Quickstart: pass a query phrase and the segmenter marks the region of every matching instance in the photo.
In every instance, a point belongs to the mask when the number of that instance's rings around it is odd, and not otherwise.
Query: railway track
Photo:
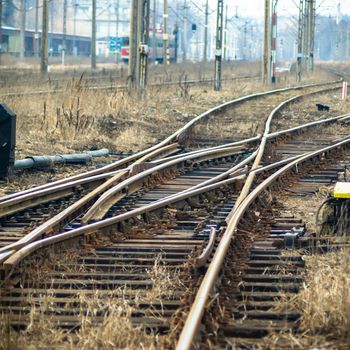
[[[253,336],[266,334],[267,327],[255,327],[256,333],[245,331],[263,314],[268,323],[272,318],[273,300],[259,300],[259,286],[264,289],[264,283],[276,283],[277,278],[289,284],[287,276],[264,275],[264,267],[285,261],[281,250],[274,245],[282,239],[276,233],[281,226],[288,231],[291,225],[301,229],[304,224],[297,218],[274,214],[273,219],[260,209],[264,216],[247,220],[259,220],[256,234],[246,235],[252,228],[238,225],[243,214],[270,178],[286,172],[295,165],[336,149],[344,147],[350,142],[346,127],[347,115],[338,116],[295,128],[271,133],[270,124],[282,108],[301,99],[286,91],[278,91],[279,100],[269,102],[271,112],[265,127],[259,127],[263,136],[247,135],[230,137],[230,144],[219,145],[219,136],[207,144],[210,148],[197,150],[203,139],[192,137],[193,125],[224,111],[226,119],[231,107],[253,98],[253,109],[258,108],[255,99],[268,96],[273,93],[265,93],[225,104],[200,116],[163,142],[147,151],[134,155],[123,161],[86,174],[9,196],[0,200],[3,227],[7,228],[12,222],[27,225],[21,237],[7,230],[3,237],[11,237],[11,241],[4,240],[0,253],[4,281],[0,298],[0,307],[10,325],[17,328],[25,328],[29,322],[38,322],[43,317],[54,324],[64,328],[74,337],[74,331],[83,328],[83,322],[91,313],[94,302],[101,306],[91,319],[93,324],[98,324],[115,312],[115,305],[106,305],[106,299],[122,304],[130,311],[121,313],[134,325],[169,337],[162,339],[166,347],[175,342],[184,324],[177,348],[190,348],[202,320],[208,332],[202,345],[212,342],[224,346],[236,340],[229,337],[247,338],[236,342],[245,346],[254,343]],[[62,202],[57,214],[53,212],[49,222],[39,215],[48,215],[46,209],[50,194],[57,196],[56,185],[73,191],[70,204],[64,211]],[[217,321],[217,306],[214,301],[204,316],[204,307],[216,282],[228,311]],[[307,182],[308,177],[332,181],[343,163],[316,175],[307,175],[303,181]],[[64,259],[55,258],[57,250],[71,246]],[[320,126],[326,131],[322,138],[315,140],[314,136]],[[74,197],[76,188],[82,188],[90,186],[80,197]],[[243,319],[240,334],[238,324],[230,324],[229,319]],[[181,150],[178,143],[190,144],[191,137],[195,146]],[[257,297],[246,301],[245,294],[257,290]],[[36,219],[37,214],[39,223],[33,231],[28,219]],[[316,86],[312,86],[307,93],[315,93]],[[32,314],[33,307],[42,312]],[[269,212],[279,211],[271,206]],[[233,262],[224,256],[233,256]],[[95,298],[92,304],[85,300]],[[252,323],[243,324],[247,318]],[[328,92],[336,88],[330,85]],[[245,140],[244,136],[256,136]],[[285,320],[276,314],[274,318]],[[243,284],[247,289],[239,289]],[[220,333],[215,327],[219,324]]]
[[[348,147],[346,151],[334,152],[328,157],[311,161],[304,170],[287,175],[272,186],[268,196],[266,189],[258,195],[259,201],[249,208],[259,215],[248,214],[240,220],[234,240],[234,247],[227,256],[220,278],[221,284],[217,291],[220,298],[215,306],[205,317],[205,321],[209,335],[204,342],[219,344],[224,348],[230,347],[244,349],[249,349],[259,345],[263,347],[272,346],[271,334],[297,332],[301,315],[300,310],[296,310],[293,304],[288,305],[288,301],[294,298],[307,282],[304,256],[314,250],[313,232],[306,229],[307,222],[293,213],[293,199],[302,197],[305,202],[322,188],[330,186],[339,180],[343,180],[350,154]],[[226,311],[221,320],[217,318],[219,304]],[[273,345],[281,348],[288,347],[288,343],[281,342]],[[339,245],[329,244],[326,249],[338,249]],[[281,152],[285,151],[285,144],[276,147]]]
[[[116,84],[114,79],[111,79],[110,84],[106,85],[105,83],[106,79],[102,78],[97,79],[85,78],[82,80],[77,79],[77,81],[67,81],[66,84],[76,85],[81,88],[88,91],[103,90],[115,92],[115,91],[122,92],[128,91],[128,86],[124,84]],[[4,98],[7,97],[15,97],[39,95],[46,95],[63,93],[67,91],[67,86],[62,87],[61,84],[53,84],[53,88],[50,81],[50,85],[47,89],[33,91],[27,92],[29,91],[22,92],[17,90],[12,92],[0,93],[0,97]],[[149,83],[148,85],[153,88],[162,87],[172,87],[181,84],[188,86],[203,86],[214,83],[214,79],[199,79],[201,80],[190,79],[182,82],[176,81],[168,81]],[[257,75],[245,75],[232,78],[221,79],[224,81],[241,81],[248,80],[257,79],[260,77]],[[104,84],[96,84],[96,80],[100,80],[104,82]]]

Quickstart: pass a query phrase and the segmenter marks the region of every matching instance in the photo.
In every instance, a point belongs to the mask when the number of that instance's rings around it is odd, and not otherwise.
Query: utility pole
[[[35,57],[39,57],[39,33],[38,29],[39,25],[38,20],[39,22],[39,0],[36,0],[35,7],[35,25],[34,44],[34,55]]]
[[[62,65],[66,64],[65,63],[66,47],[67,23],[67,1],[69,0],[64,0],[63,9],[63,30],[62,49]]]
[[[128,74],[128,91],[136,87],[136,68],[137,64],[138,36],[137,28],[138,10],[138,0],[131,0],[131,10],[130,27],[129,50]]]
[[[244,28],[243,45],[243,60],[246,60],[247,58],[247,27],[248,23],[249,22],[245,21]]]
[[[303,34],[302,51],[302,66],[307,69],[307,62],[308,42],[308,25],[309,19],[308,17],[309,13],[308,8],[309,4],[308,0],[304,0],[303,9],[303,14],[302,25],[303,29],[302,30]]]
[[[301,81],[302,69],[303,43],[303,10],[304,0],[299,0],[299,11],[298,28],[297,49],[297,54],[296,75],[296,81],[299,82]]]
[[[20,58],[23,59],[25,55],[25,36],[26,18],[26,2],[25,0],[21,0],[20,13],[21,17],[20,28]]]
[[[221,89],[221,77],[222,55],[223,33],[223,0],[218,0],[217,5],[217,19],[216,36],[216,40],[215,63],[215,68],[214,89],[216,91],[220,91]]]
[[[228,10],[228,5],[226,5],[225,12],[225,20],[224,37],[224,61],[228,60],[227,59],[227,38],[228,32],[227,34],[228,24],[228,20],[227,16]]]
[[[168,44],[169,39],[168,30],[168,2],[167,0],[163,0],[163,7],[164,5],[163,12],[164,27],[163,34],[163,64],[167,64],[167,66],[170,62],[169,61],[170,58]]]
[[[42,7],[42,34],[41,55],[41,73],[42,75],[46,75],[48,71],[48,21],[49,17],[48,8],[48,1],[50,0],[43,0]]]
[[[138,29],[137,27],[138,35],[138,39],[137,43],[138,47],[137,64],[137,69],[138,89],[144,90],[146,86],[147,82],[148,70],[148,52],[149,30],[150,8],[150,0],[139,0],[138,13]]]
[[[271,83],[276,83],[276,72],[277,52],[277,6],[278,0],[273,0],[272,11],[272,24],[271,22],[272,27],[272,31],[271,50]]]
[[[186,0],[184,0],[183,11],[183,21],[182,40],[182,45],[183,57],[183,61],[184,63],[187,59],[187,4]]]
[[[207,56],[208,48],[207,50],[208,44],[208,23],[209,11],[208,0],[206,0],[205,13],[205,20],[204,33],[204,37],[203,62],[206,62],[207,60]]]
[[[130,37],[129,50],[128,84],[129,93],[133,88],[144,89],[147,83],[148,63],[148,47],[147,45],[149,36],[149,32],[150,4],[150,0],[132,0],[131,5]]]
[[[314,67],[314,42],[315,20],[315,0],[306,0],[308,3],[308,13],[307,20],[308,18],[307,25],[307,71],[313,71]]]
[[[91,50],[91,69],[96,69],[96,0],[92,0],[92,31]]]
[[[178,57],[178,34],[179,30],[178,29],[178,25],[176,21],[175,26],[175,28],[173,32],[174,36],[174,62],[177,63]]]
[[[264,42],[263,63],[263,70],[262,68],[263,76],[263,81],[264,85],[269,83],[271,74],[270,75],[271,63],[271,54],[270,49],[271,47],[270,42],[271,38],[270,33],[270,0],[265,0],[264,19]]]
[[[157,0],[153,0],[153,4],[152,27],[152,56],[153,62],[156,62],[157,58],[157,47],[156,30],[156,26],[157,8]]]

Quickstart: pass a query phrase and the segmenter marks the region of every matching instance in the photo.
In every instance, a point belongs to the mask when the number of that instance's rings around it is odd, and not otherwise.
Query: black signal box
[[[9,172],[14,165],[15,157],[16,131],[16,114],[7,107],[5,103],[0,103],[0,178],[4,178],[8,176]]]

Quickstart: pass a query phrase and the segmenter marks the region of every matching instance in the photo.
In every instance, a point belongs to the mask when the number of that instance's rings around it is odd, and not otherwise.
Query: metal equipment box
[[[10,169],[13,167],[15,159],[16,130],[16,114],[7,107],[5,103],[0,103],[0,178],[4,178],[8,176]]]
[[[337,182],[334,188],[333,198],[341,198],[350,199],[350,183],[348,182]]]

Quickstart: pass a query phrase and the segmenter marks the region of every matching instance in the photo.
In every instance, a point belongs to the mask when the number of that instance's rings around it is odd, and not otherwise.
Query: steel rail
[[[261,135],[259,133],[258,135],[250,138],[244,139],[230,143],[225,144],[208,148],[206,149],[200,149],[192,151],[185,153],[183,153],[168,157],[155,160],[150,162],[152,164],[156,165],[175,159],[180,158],[181,156],[200,153],[206,150],[215,150],[224,148],[228,147],[239,146],[241,145],[253,143],[260,140],[261,139]]]
[[[58,89],[52,90],[41,90],[33,92],[12,92],[4,93],[0,94],[0,97],[8,97],[29,96],[42,95],[53,94],[57,94],[65,92],[66,90],[62,88]],[[149,84],[149,87],[158,87],[179,85],[181,83],[189,85],[199,85],[203,84],[203,85],[212,83],[215,79],[205,79],[201,80],[190,80],[182,81],[157,83],[153,83]],[[83,86],[82,89],[86,91],[107,90],[116,90],[122,92],[127,91],[128,88],[127,85],[114,85],[110,85],[100,86]],[[229,78],[221,79],[224,81],[235,81],[249,79],[255,79],[259,77],[258,75],[254,75],[250,76],[245,76]]]
[[[82,236],[88,235],[96,232],[100,230],[107,229],[117,224],[150,212],[162,208],[166,206],[206,192],[232,184],[235,182],[244,178],[244,176],[238,176],[224,180],[219,183],[215,183],[195,190],[190,193],[185,193],[175,198],[174,197],[165,199],[161,202],[157,203],[152,203],[148,205],[119,215],[114,217],[105,219],[70,231],[58,234],[57,235],[35,241],[24,246],[18,250],[8,250],[0,253],[0,263],[3,263],[5,271],[9,271],[28,255],[33,253],[39,249],[59,243]]]
[[[165,207],[170,205],[213,190],[231,185],[238,181],[242,181],[246,176],[246,174],[238,175],[234,174],[233,177],[208,185],[199,188],[193,189],[185,193],[181,192],[176,196],[171,195],[164,198],[160,201],[155,202],[111,218],[105,219],[70,231],[36,241],[22,247],[16,253],[16,249],[6,250],[0,250],[0,263],[7,261],[6,268],[7,271],[11,271],[22,259],[39,249],[81,236],[85,236],[110,227],[114,225],[145,214]],[[308,155],[313,152],[307,152],[301,155],[294,156],[254,170],[254,172],[258,173],[280,167],[295,160]]]
[[[97,175],[90,177],[86,179],[82,179],[71,182],[61,184],[54,188],[43,189],[39,191],[34,194],[30,193],[25,194],[20,197],[16,197],[0,204],[3,204],[0,209],[0,218],[10,215],[24,209],[32,207],[48,201],[54,200],[73,193],[75,189],[79,189],[83,186],[92,183],[96,183],[97,185],[100,183],[104,184],[107,182],[111,182],[122,173],[124,174],[126,170],[117,170],[115,171]]]
[[[142,157],[147,154],[159,148],[163,147],[176,140],[180,142],[184,140],[188,132],[196,123],[228,107],[256,98],[266,96],[271,94],[319,86],[326,85],[330,85],[338,83],[342,80],[341,79],[336,81],[308,84],[272,90],[246,95],[219,105],[208,110],[190,121],[174,133],[159,143],[153,146],[128,157],[103,167],[80,174],[72,176],[46,184],[12,194],[0,197],[0,203],[6,200],[28,193],[32,193],[45,188],[53,187],[60,184],[99,174],[107,171],[111,171],[121,167],[130,162]]]
[[[177,197],[169,196],[161,200],[123,214],[110,218],[70,231],[36,241],[24,246],[18,250],[8,250],[0,253],[0,263],[3,262],[3,265],[8,274],[11,274],[16,265],[29,255],[40,249],[72,239],[82,236],[88,235],[104,229],[108,229],[116,224],[126,221],[132,218],[141,216],[150,212],[166,207],[170,205],[213,190],[226,187],[231,185],[238,181],[242,181],[246,176],[246,174],[227,179],[199,188],[197,188],[185,193],[179,193]],[[325,150],[350,141],[346,140],[335,145],[329,146],[320,150],[306,153],[288,158],[263,167],[258,168],[252,171],[258,173],[271,170],[275,168],[280,168],[283,164],[288,164],[309,156],[317,152],[321,153]]]
[[[180,134],[190,128],[194,125],[194,123],[204,118],[214,112],[216,112],[232,104],[241,102],[245,100],[248,100],[254,97],[257,97],[278,92],[292,90],[301,89],[305,87],[324,85],[323,83],[319,83],[317,84],[311,84],[298,87],[287,88],[274,90],[256,94],[250,95],[233,100],[218,106],[200,115],[196,118],[188,123],[182,128],[169,137],[165,140],[159,144],[152,147],[151,148],[141,152],[146,152],[150,150],[151,149],[156,149],[158,145],[164,144],[166,145],[167,140],[171,140],[174,136],[182,135]],[[331,82],[326,84],[326,85],[333,84],[335,82]]]
[[[341,122],[349,118],[350,118],[350,114],[348,113],[341,115],[311,122],[305,124],[280,131],[275,131],[277,132],[270,133],[267,135],[267,139],[270,139],[281,136],[283,134],[291,133],[300,131],[304,128],[308,127],[317,126],[326,123],[331,123],[336,121],[340,121]]]
[[[37,239],[38,239],[60,227],[64,221],[66,222],[70,221],[73,215],[77,216],[98,194],[102,193],[106,186],[116,182],[125,179],[118,186],[121,192],[128,187],[129,194],[142,187],[145,179],[156,171],[165,170],[181,163],[191,160],[197,162],[210,159],[215,159],[221,157],[238,153],[239,155],[241,152],[241,148],[233,147],[224,149],[206,150],[200,154],[191,155],[183,157],[183,159],[177,159],[167,163],[162,164],[154,168],[149,169],[128,178],[128,170],[120,170],[116,175],[111,177],[111,178],[67,208],[36,228],[18,241],[4,247],[0,248],[0,253],[10,251],[21,249],[21,248]],[[120,198],[126,195],[127,192],[120,194]],[[130,190],[130,186],[134,186],[132,190]],[[139,183],[138,187],[135,183]]]
[[[201,187],[203,187],[212,183],[217,182],[229,176],[237,176],[237,170],[241,169],[255,159],[255,158],[259,150],[256,150],[243,161],[238,164],[227,171],[188,189],[182,191],[176,194],[168,196],[167,198],[175,196],[179,194],[186,193]],[[267,140],[273,139],[289,134],[302,131],[306,129],[314,126],[318,126],[324,124],[333,123],[337,121],[341,121],[345,116],[345,118],[350,117],[350,113],[342,115],[325,119],[307,123],[292,128],[286,129],[265,135]],[[279,162],[275,162],[271,164],[261,167],[260,164],[246,172],[256,174],[263,171],[275,168],[277,166],[285,164],[286,162],[284,159]],[[226,144],[227,146],[240,144],[244,141],[247,143],[253,142],[258,140],[262,137],[258,136],[256,137],[240,141],[236,143]],[[288,158],[289,162],[300,157],[300,154],[294,157]],[[152,163],[161,163],[162,160],[159,160]],[[169,158],[173,159],[178,156],[174,156]],[[155,202],[163,201],[161,199]],[[217,147],[223,147],[222,145]]]
[[[44,236],[44,234],[52,233],[54,229],[59,227],[65,221],[71,221],[74,217],[78,216],[77,212],[81,212],[84,208],[86,206],[94,200],[96,196],[103,192],[107,186],[111,185],[126,178],[128,174],[128,170],[122,170],[80,199],[67,208],[57,214],[53,217],[48,220],[43,224],[39,226],[23,237],[17,241],[4,247],[0,248],[0,253],[4,251],[13,250],[13,249],[17,250],[29,243],[39,238]]]
[[[310,153],[302,157],[291,162],[280,169],[266,179],[253,190],[241,203],[230,220],[206,273],[203,279],[184,325],[178,342],[176,348],[178,350],[187,350],[191,349],[194,338],[200,326],[202,318],[204,314],[207,303],[215,285],[221,268],[231,243],[233,237],[237,230],[240,220],[246,212],[249,207],[262,191],[268,188],[278,178],[286,173],[295,166],[322,154],[330,151],[344,145],[348,146],[350,142],[350,137],[348,139],[335,144]]]
[[[162,203],[162,202],[179,197],[179,196],[187,193],[190,196],[198,189],[202,187],[206,188],[209,185],[214,182],[217,182],[220,186],[221,184],[219,181],[227,176],[237,176],[237,171],[254,159],[255,154],[256,156],[257,151],[238,164],[224,173],[217,176],[212,179],[207,180],[202,183],[192,187],[190,189],[182,191],[175,195],[168,196],[161,200],[156,201],[154,204]],[[335,121],[340,120],[345,116],[343,115],[330,118],[319,121],[307,123],[297,127],[281,131],[268,135],[268,139],[270,135],[274,137],[280,136],[285,134],[289,132],[294,132],[299,131],[305,128],[324,123],[334,122]],[[300,155],[262,167],[259,167],[249,172],[253,173],[257,173],[263,171],[269,170],[282,165],[289,161],[291,161],[300,157]],[[36,233],[36,238],[42,236],[47,232],[47,228],[40,227],[32,234]],[[10,246],[17,249],[25,245],[18,244],[23,242],[16,242],[14,245],[5,247],[2,249],[0,249],[0,252],[8,250]],[[62,219],[63,216],[68,213],[63,212],[62,215],[58,213],[58,217]],[[50,223],[48,223],[48,228],[50,228]],[[55,218],[50,220],[52,224],[52,222]],[[216,147],[213,149],[217,149]]]
[[[187,189],[175,194],[167,196],[166,198],[170,198],[178,196],[180,194],[188,193],[199,188],[201,188],[212,184],[220,181],[231,176],[237,176],[237,172],[248,165],[250,163],[254,160],[257,154],[257,150],[252,153],[246,158],[242,161],[235,165],[231,168],[224,172],[212,178],[198,184],[188,189]],[[163,200],[161,199],[155,202],[160,202]]]
[[[213,226],[211,229],[208,243],[203,251],[199,256],[195,258],[195,267],[198,268],[204,267],[208,260],[214,248],[215,243],[216,239],[216,230]]]
[[[233,105],[250,100],[255,98],[262,97],[276,93],[297,90],[301,90],[305,88],[316,87],[326,85],[333,85],[341,82],[342,79],[338,80],[324,83],[319,83],[309,84],[278,89],[265,91],[244,96],[238,98],[231,101],[226,102],[207,111],[201,114],[187,123],[184,127],[177,132],[178,133],[177,137],[180,143],[181,143],[184,138],[186,138],[186,134],[199,120],[203,119],[223,110],[224,109]],[[340,86],[333,88],[339,90]],[[321,91],[317,91],[316,93]]]
[[[220,188],[224,188],[245,179],[246,174],[242,174],[209,185],[194,189],[185,193],[179,193],[177,197],[172,196],[168,196],[159,201],[144,206],[119,215],[114,217],[105,219],[70,231],[62,233],[46,238],[41,239],[24,246],[20,249],[16,251],[15,249],[3,251],[0,251],[0,263],[3,263],[6,272],[12,271],[17,264],[29,255],[40,249],[72,239],[82,236],[86,236],[101,230],[108,229],[119,223],[124,222],[128,220],[166,207],[170,205],[211,191]],[[312,152],[306,152],[308,153],[289,158],[255,170],[255,172],[261,172],[279,167],[294,160],[311,153]]]
[[[66,181],[54,187],[45,187],[34,192],[27,192],[19,196],[11,198],[0,203],[0,218],[8,215],[20,210],[27,208],[59,198],[62,189],[72,192],[77,186],[81,186],[87,183],[92,183],[91,179],[95,179],[95,176],[80,179],[66,183]],[[123,177],[131,174],[137,170],[134,166],[139,164],[137,161],[131,164],[132,166],[120,171],[124,172],[122,177],[118,171],[114,176],[103,183],[93,192],[95,196],[103,192],[120,181]],[[157,149],[147,154],[143,158],[143,162],[148,159],[152,159],[160,154],[168,154],[175,151],[178,146],[177,142]]]
[[[161,156],[164,150],[165,155],[168,155],[169,149],[174,138],[169,137],[161,142],[149,148],[134,154],[130,156],[107,165],[100,168],[89,171],[84,173],[71,176],[46,184],[38,186],[25,190],[8,195],[0,197],[0,210],[4,206],[2,203],[11,199],[25,195],[30,193],[34,194],[35,192],[50,188],[66,183],[72,183],[75,181],[101,174],[115,170],[142,157],[148,157],[143,159],[146,160],[146,159],[150,160],[157,156]],[[174,148],[178,147],[178,142],[173,142]]]
[[[281,131],[268,135],[268,138],[278,136],[288,132],[297,131],[303,128],[315,125],[333,121],[344,117],[344,115],[339,116],[319,121],[309,123],[293,128]],[[182,194],[200,187],[205,186],[215,181],[218,181],[246,164],[253,158],[250,156],[247,163],[243,162],[238,166],[231,169],[223,174],[221,174],[214,179],[211,179],[190,189],[180,192]],[[55,225],[56,225],[64,219],[69,216],[69,211],[65,210],[62,214],[55,217],[57,221],[53,220],[48,224],[47,229],[51,229]],[[38,231],[33,233],[35,233],[35,238],[45,235],[44,234],[48,230],[36,230]],[[78,201],[78,204],[86,204],[86,201]],[[73,209],[78,209],[80,205],[73,205]],[[243,140],[233,144],[243,144],[244,140]],[[245,140],[245,141],[255,141],[256,138]],[[217,149],[223,148],[220,146],[212,148]],[[24,241],[23,245],[29,242]],[[86,197],[85,200],[89,199],[89,196]],[[17,247],[22,246],[20,243]],[[251,172],[254,173],[254,170]]]
[[[102,219],[110,207],[114,204],[113,199],[113,195],[117,201],[121,199],[125,196],[120,194],[117,196],[119,190],[117,184],[117,188],[111,189],[104,194],[94,205],[86,214],[83,219],[85,223],[91,220]],[[233,101],[237,102],[238,101],[242,102],[242,99],[238,99],[225,103],[206,112],[198,116],[188,123],[181,129],[179,131],[177,138],[181,144],[181,139],[184,132],[186,133],[193,125],[193,124],[211,114],[214,112],[216,113],[229,105],[232,105]],[[275,110],[275,114],[281,108],[292,101],[294,101],[297,99],[320,92],[320,91],[312,92],[305,95],[299,95],[296,97],[290,99],[279,105]],[[254,95],[251,95],[243,97],[244,100],[252,98],[251,96],[256,96]],[[266,138],[263,137],[262,144],[264,145],[266,142]],[[327,91],[332,89],[323,89],[322,91]],[[263,148],[261,151],[261,158],[263,153]],[[268,120],[267,124],[269,125],[271,121]],[[337,87],[333,89],[337,89],[340,87]],[[265,92],[261,93],[265,95]],[[254,178],[253,174],[251,178]],[[256,156],[259,157],[259,154]],[[284,89],[281,90],[285,91]],[[266,129],[265,132],[266,135]],[[256,160],[259,161],[259,159]],[[250,179],[247,180],[250,181]]]
[[[275,180],[295,166],[321,154],[342,146],[350,144],[350,137],[348,139],[335,144],[310,153],[302,157],[291,162],[280,169],[266,179],[244,198],[236,209],[228,224],[227,228],[222,238],[206,273],[203,279],[195,298],[176,347],[177,350],[187,350],[191,349],[194,338],[198,330],[208,301],[218,277],[220,270],[230,246],[232,238],[236,232],[240,220],[249,207],[262,191],[269,187]]]
[[[103,192],[106,186],[111,185],[128,177],[127,169],[110,173],[110,178],[105,182],[67,208],[33,230],[17,241],[4,247],[0,248],[0,253],[10,250],[17,250],[29,243],[44,236],[44,235],[49,233],[62,226],[63,222],[67,222],[72,220],[74,213],[76,217],[89,203],[91,203],[96,196]],[[203,153],[207,159],[210,152],[215,157],[228,153],[225,149],[223,154],[220,150],[214,149],[212,153],[211,149],[204,149],[199,159],[203,159]],[[13,208],[7,208],[6,216],[7,215],[18,210],[17,201],[17,197],[13,200],[15,203]],[[186,157],[186,160],[195,158],[199,154],[195,154],[190,157]],[[28,200],[31,200],[31,194],[27,194]],[[103,180],[103,175],[99,175],[98,178]],[[243,161],[242,166],[246,164],[246,161]],[[238,169],[239,165],[233,168],[234,169]],[[68,185],[62,185],[65,189]],[[82,182],[86,180],[79,180]]]
[[[320,93],[335,90],[336,90],[340,87],[336,87],[334,88],[324,89],[317,91],[310,92],[306,94],[294,96],[282,102],[272,110],[268,117],[266,121],[263,135],[258,149],[258,153],[254,162],[251,170],[257,169],[260,165],[263,156],[265,151],[266,144],[269,138],[271,138],[282,135],[279,131],[270,135],[270,129],[272,121],[274,117],[281,109],[287,105],[300,99]],[[247,196],[251,188],[255,178],[256,173],[253,170],[249,175],[246,181],[240,194],[235,203],[234,207],[231,212],[228,216],[226,220],[228,222],[245,197]],[[289,133],[299,131],[305,127],[301,126],[289,129],[288,128],[285,132]],[[324,121],[318,121],[307,124],[307,128],[308,127],[324,123],[329,121],[322,120]],[[335,117],[335,119],[331,119],[331,121],[339,119],[339,117]]]
[[[163,172],[175,166],[177,167],[181,164],[183,164],[187,161],[192,161],[199,162],[216,158],[219,158],[236,154],[239,154],[246,150],[243,146],[235,146],[234,147],[230,147],[212,150],[188,155],[168,161],[152,167],[123,181],[122,183],[118,184],[107,191],[99,198],[83,217],[82,222],[87,223],[92,220],[98,220],[102,219],[111,207],[127,195],[135,192],[143,187],[143,182],[150,176],[156,173]]]

